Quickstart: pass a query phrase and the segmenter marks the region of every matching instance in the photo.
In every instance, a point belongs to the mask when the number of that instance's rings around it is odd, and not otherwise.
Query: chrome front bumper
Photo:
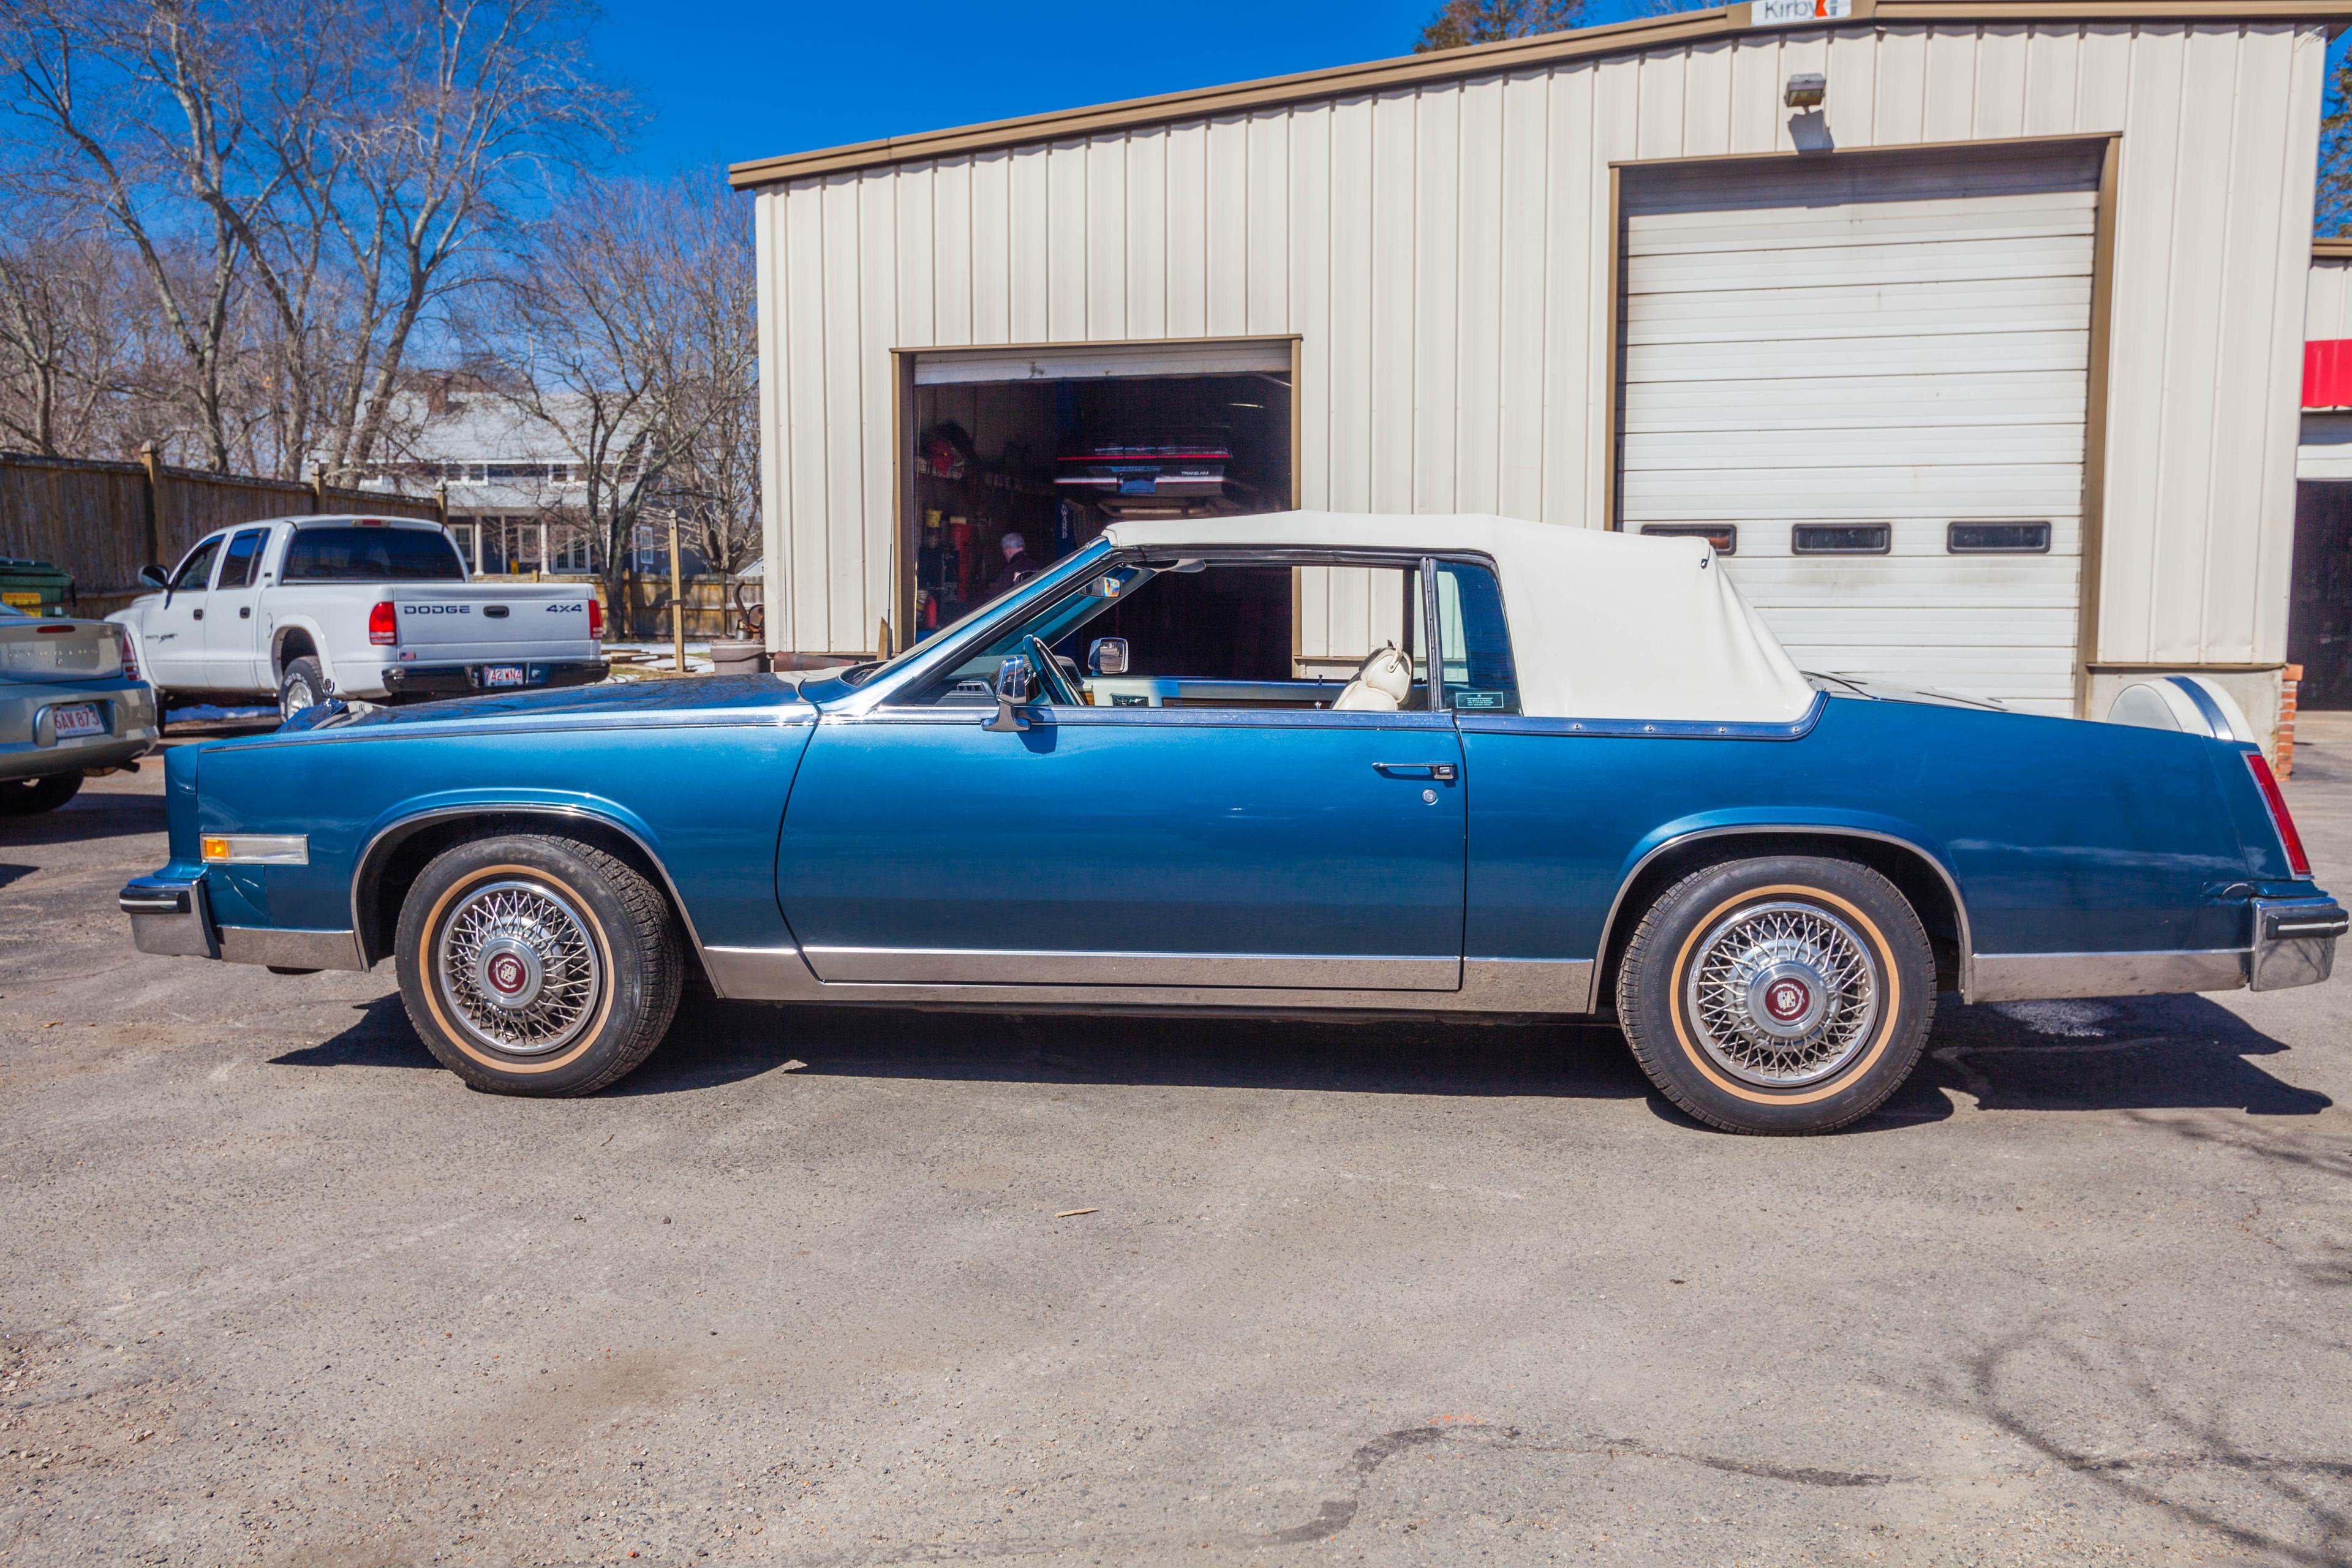
[[[213,924],[203,879],[162,879],[140,877],[123,888],[118,895],[119,907],[131,917],[134,944],[142,952],[171,956],[221,957],[218,936]]]
[[[148,876],[134,879],[118,894],[119,907],[131,917],[134,944],[141,952],[169,956],[192,956],[262,965],[280,972],[365,971],[354,933],[349,930],[317,930],[215,925],[203,880]]]

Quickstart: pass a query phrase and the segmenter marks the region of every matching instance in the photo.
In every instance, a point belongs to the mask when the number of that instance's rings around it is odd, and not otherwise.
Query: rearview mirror
[[[1027,731],[1030,723],[1015,710],[1034,700],[1036,688],[1036,674],[1026,656],[1015,655],[1005,658],[999,666],[993,685],[998,712],[982,727],[995,732],[1015,732]]]
[[[167,588],[169,584],[168,574],[161,565],[148,564],[142,567],[138,574],[140,580],[156,588]]]
[[[1111,677],[1126,675],[1129,668],[1129,649],[1128,640],[1122,637],[1107,637],[1095,640],[1089,647],[1088,666],[1093,675]]]

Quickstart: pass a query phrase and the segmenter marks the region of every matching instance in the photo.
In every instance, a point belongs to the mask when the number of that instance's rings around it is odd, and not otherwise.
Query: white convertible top
[[[1117,547],[1177,551],[1191,547],[1242,546],[1477,552],[1492,558],[1499,574],[1525,714],[1543,717],[1732,722],[1785,722],[1800,718],[1815,700],[1813,691],[1770,631],[1742,600],[1705,540],[1645,537],[1481,515],[1391,515],[1297,512],[1111,524],[1103,536]]]

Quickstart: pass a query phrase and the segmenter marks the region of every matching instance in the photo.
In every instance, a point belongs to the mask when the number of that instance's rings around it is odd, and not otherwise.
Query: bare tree
[[[2335,68],[2326,90],[2318,163],[2314,233],[2320,237],[2337,237],[2352,230],[2352,58],[2344,59]]]
[[[139,262],[186,365],[183,384],[202,461],[295,475],[316,457],[341,477],[362,468],[384,440],[402,373],[453,295],[484,285],[555,179],[610,144],[627,110],[623,96],[593,79],[583,45],[588,13],[582,0],[26,0],[0,16],[0,56],[11,113],[5,174],[20,188],[100,216]]]
[[[710,565],[728,574],[740,570],[761,552],[756,313],[750,205],[723,189],[674,188],[664,202],[673,214],[668,244],[683,282],[672,297],[672,341],[665,423],[672,452],[663,488],[663,501],[678,512],[689,538]]]
[[[237,81],[237,46],[208,13],[126,0],[26,0],[8,23],[4,43],[13,112],[42,133],[17,167],[18,178],[50,195],[107,216],[140,258],[163,315],[189,364],[189,392],[206,458],[219,469],[230,467],[230,421],[223,398],[232,300],[246,247],[239,231],[274,194],[274,182],[231,191],[247,127]],[[183,236],[201,246],[205,266],[186,270],[172,266],[169,253]],[[173,198],[194,198],[197,212],[173,212]]]
[[[1423,53],[1568,30],[1581,25],[1584,0],[1445,0],[1423,28],[1413,52]]]

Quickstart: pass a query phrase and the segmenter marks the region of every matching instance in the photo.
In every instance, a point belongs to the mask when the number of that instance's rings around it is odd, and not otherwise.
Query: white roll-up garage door
[[[1736,529],[1727,567],[1802,668],[1996,698],[2027,711],[2072,712],[2077,655],[2085,416],[2098,152],[2075,147],[1978,151],[1948,157],[1843,155],[1627,171],[1619,521],[1626,531]]]

